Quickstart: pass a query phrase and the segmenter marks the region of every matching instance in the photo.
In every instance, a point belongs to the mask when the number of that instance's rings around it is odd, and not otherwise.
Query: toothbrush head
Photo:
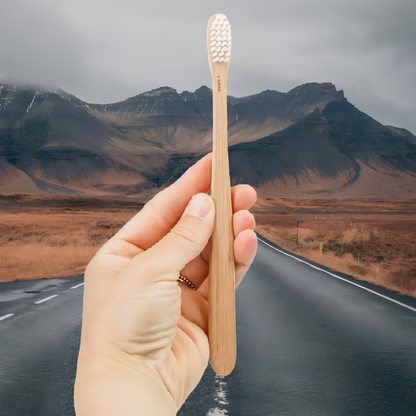
[[[210,19],[208,23],[208,52],[210,65],[215,63],[222,64],[229,64],[231,53],[231,27],[229,22],[225,15],[221,14],[215,14]]]

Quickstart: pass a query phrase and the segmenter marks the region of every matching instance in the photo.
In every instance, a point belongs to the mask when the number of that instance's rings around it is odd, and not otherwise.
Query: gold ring
[[[195,291],[197,290],[197,289],[193,283],[188,280],[188,279],[181,275],[180,275],[177,280],[178,281],[183,283],[190,288]]]

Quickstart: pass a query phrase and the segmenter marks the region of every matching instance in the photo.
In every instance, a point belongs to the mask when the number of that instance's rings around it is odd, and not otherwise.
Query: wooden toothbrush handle
[[[228,154],[227,121],[227,74],[225,70],[216,73],[213,79],[213,156],[211,194],[214,201],[216,210],[212,238],[212,250],[210,264],[209,311],[209,327],[210,361],[215,373],[222,375],[227,375],[234,369],[236,358],[235,285],[234,240],[232,221],[232,209]]]

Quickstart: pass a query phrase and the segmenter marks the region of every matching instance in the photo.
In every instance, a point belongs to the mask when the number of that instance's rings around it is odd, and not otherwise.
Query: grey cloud
[[[180,90],[194,90],[203,84],[209,85],[211,81],[207,60],[206,41],[206,26],[210,15],[219,12],[225,13],[232,24],[233,46],[229,80],[229,93],[236,96],[248,95],[267,89],[286,91],[305,82],[331,82],[344,91],[348,99],[359,108],[385,124],[395,124],[416,133],[416,121],[412,115],[416,104],[416,84],[413,77],[416,72],[416,26],[413,22],[416,11],[416,2],[412,0],[364,0],[337,1],[329,0],[278,2],[271,0],[213,0],[209,2],[155,0],[151,2],[127,0],[74,0],[67,2],[52,0],[14,0],[0,4],[0,77],[14,77],[32,83],[53,83],[87,101],[104,103],[118,101],[147,90],[167,85]]]
[[[0,67],[0,74],[9,78],[36,83],[60,83],[72,77],[79,77],[82,73],[80,66],[84,60],[84,50],[78,47],[82,40],[72,29],[68,22],[57,13],[55,7],[45,8],[38,8],[34,2],[26,1],[7,2],[7,7],[2,3],[0,17],[1,56]]]

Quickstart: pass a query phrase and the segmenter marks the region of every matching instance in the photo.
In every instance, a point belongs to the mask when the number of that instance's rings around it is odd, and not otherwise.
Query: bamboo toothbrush
[[[212,251],[210,265],[209,312],[209,327],[210,361],[215,373],[222,375],[227,375],[234,369],[236,357],[235,296],[235,268],[234,261],[231,194],[230,184],[228,154],[227,115],[227,77],[231,52],[231,29],[227,18],[222,14],[214,14],[208,22],[208,47],[209,63],[213,84],[213,154],[211,195],[215,204],[216,211],[212,236]]]

